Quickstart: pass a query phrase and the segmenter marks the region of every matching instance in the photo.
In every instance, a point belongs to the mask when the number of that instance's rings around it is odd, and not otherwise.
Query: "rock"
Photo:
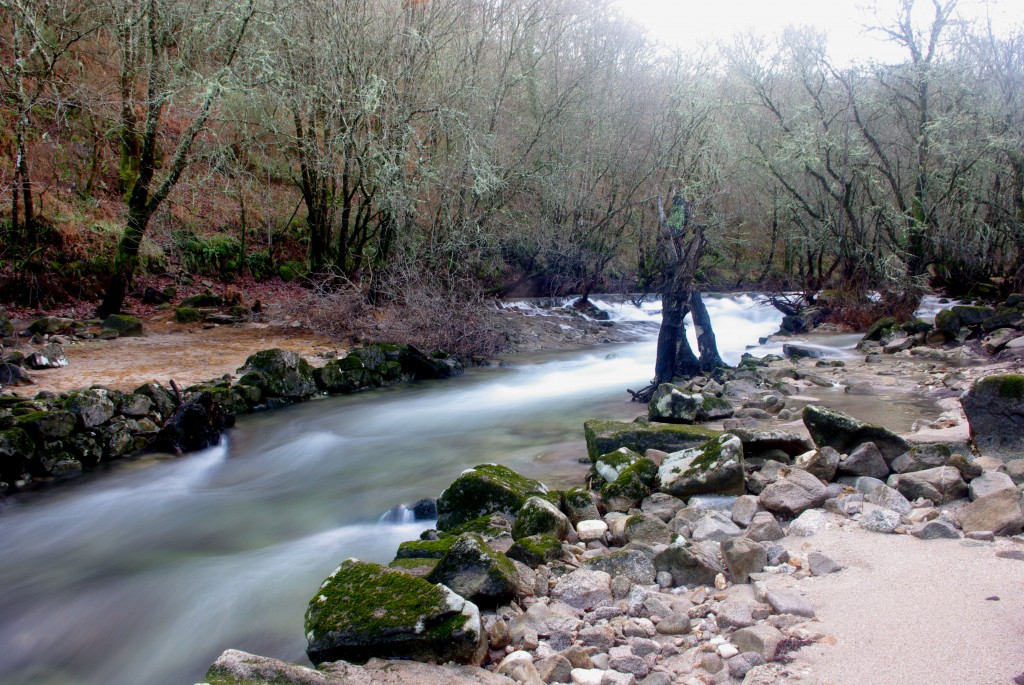
[[[578,632],[578,641],[581,645],[605,652],[615,645],[616,637],[616,631],[609,625],[589,625]]]
[[[745,527],[749,526],[755,516],[760,509],[758,498],[752,495],[743,495],[737,499],[732,508],[730,513],[730,517],[733,522],[740,526]]]
[[[768,511],[786,516],[793,517],[810,508],[820,507],[827,498],[827,491],[824,485],[814,476],[807,472],[800,469],[791,469],[788,474],[779,480],[767,486],[761,493],[759,499],[761,505]]]
[[[296,353],[292,351],[276,348],[258,352],[248,357],[244,365],[237,372],[241,374],[254,371],[263,375],[266,380],[265,392],[268,396],[299,400],[312,396],[318,391],[312,368],[308,362]]]
[[[43,317],[32,322],[27,330],[31,333],[41,335],[70,334],[74,334],[75,323],[73,319],[61,317]]]
[[[218,444],[223,431],[234,425],[235,417],[224,409],[209,392],[202,392],[197,396],[182,404],[168,419],[149,445],[150,448],[174,453],[183,453],[207,448]]]
[[[132,393],[142,395],[148,397],[153,403],[154,407],[164,419],[173,414],[179,403],[177,398],[169,391],[161,385],[157,383],[149,383],[136,388]]]
[[[583,669],[575,668],[570,672],[571,682],[576,685],[602,685],[605,674],[605,670],[599,669]]]
[[[808,452],[797,459],[796,465],[823,481],[830,481],[835,479],[842,457],[834,448],[826,446],[818,450]]]
[[[1011,341],[1021,336],[1021,332],[1012,328],[1000,328],[992,332],[985,337],[982,342],[985,351],[991,354],[995,354],[1005,347]]]
[[[153,400],[144,395],[135,393],[125,393],[119,400],[117,404],[117,412],[125,416],[138,418],[148,415],[152,410],[154,405]]]
[[[359,358],[350,356],[343,359],[330,361],[322,367],[313,370],[314,381],[319,389],[330,394],[350,394],[382,386],[385,378],[379,373],[365,367]]]
[[[603,539],[608,530],[608,524],[601,520],[588,520],[584,521],[580,521],[576,526],[577,535],[581,541],[588,542]]]
[[[891,469],[898,473],[906,473],[924,470],[949,465],[954,455],[953,448],[947,443],[933,443],[931,444],[916,445],[910,450],[891,462]]]
[[[656,492],[644,498],[640,506],[642,511],[656,516],[666,522],[670,521],[675,515],[680,510],[686,506],[684,502],[680,499],[664,493]]]
[[[743,536],[755,542],[763,542],[779,540],[786,536],[781,526],[772,514],[766,511],[756,513]]]
[[[740,537],[732,537],[722,542],[722,555],[730,576],[734,583],[747,583],[751,574],[761,572],[767,564],[767,552],[763,546],[749,539]]]
[[[1001,490],[1008,490],[1019,492],[1019,488],[1008,474],[996,471],[988,471],[973,479],[969,485],[969,499],[973,501],[994,493]]]
[[[653,422],[691,424],[731,417],[733,413],[733,407],[727,400],[716,397],[699,394],[689,394],[680,387],[667,383],[659,385],[648,404],[648,419]]]
[[[790,523],[789,534],[800,537],[809,537],[817,533],[825,527],[825,518],[823,513],[817,509],[808,509],[802,513]]]
[[[1020,485],[1024,484],[1024,458],[1007,461],[1005,464],[1006,473],[1009,475],[1015,484]]]
[[[657,467],[653,461],[626,448],[621,449],[600,456],[594,463],[594,469],[606,482],[601,488],[601,499],[607,510],[625,512],[637,506],[645,497],[649,495],[657,473]]]
[[[880,508],[874,509],[863,516],[860,521],[860,526],[866,530],[881,533],[893,533],[900,524],[900,518],[898,514],[889,510]]]
[[[115,408],[114,403],[110,400],[106,391],[95,389],[71,393],[65,403],[65,408],[78,417],[80,427],[86,430],[92,429],[105,423],[111,419],[114,414]]]
[[[890,477],[889,484],[894,487],[909,500],[914,500],[919,498],[931,500],[939,505],[967,495],[967,486],[962,479],[958,470],[950,466],[945,466],[910,473],[901,474]]]
[[[544,681],[540,677],[535,667],[531,661],[521,659],[517,659],[510,662],[503,662],[495,671],[497,674],[506,676],[523,685],[543,685]]]
[[[1011,536],[1020,534],[1024,528],[1024,507],[1022,507],[1020,491],[1000,490],[974,501],[958,510],[955,515],[958,522],[965,533],[980,531],[990,531],[997,535]]]
[[[565,540],[572,527],[567,517],[552,503],[539,497],[534,496],[527,499],[523,506],[518,512],[512,530],[512,537],[516,540],[530,536],[541,535],[550,536],[559,540]]]
[[[642,585],[649,585],[655,582],[656,571],[652,559],[646,554],[640,551],[632,549],[620,549],[603,556],[590,559],[585,562],[585,568],[607,572],[611,577],[624,576],[634,583]]]
[[[749,627],[755,625],[756,621],[753,617],[752,606],[746,602],[738,601],[727,601],[721,604],[717,613],[716,624],[722,629],[733,628],[737,629]]]
[[[773,450],[779,450],[794,458],[814,448],[813,444],[805,437],[794,432],[777,429],[773,430],[757,430],[745,428],[737,428],[732,431],[743,443],[744,454],[748,456],[757,456]]]
[[[962,326],[974,326],[979,325],[986,319],[993,315],[995,311],[992,307],[967,305],[956,305],[951,308],[951,312],[956,315]]]
[[[960,539],[960,532],[951,524],[944,520],[932,520],[914,527],[911,531],[911,535],[923,540],[942,539]]]
[[[717,575],[725,571],[722,565],[710,554],[700,546],[683,543],[674,543],[654,556],[655,571],[671,573],[674,586],[713,585]]]
[[[777,629],[766,623],[762,623],[754,626],[736,631],[730,638],[733,644],[743,653],[754,652],[760,655],[766,662],[773,660],[778,646],[785,636]]]
[[[630,515],[626,520],[623,532],[623,537],[627,543],[634,542],[652,545],[657,544],[670,544],[675,537],[674,531],[658,517],[643,513]]]
[[[581,568],[561,577],[551,591],[551,597],[580,610],[589,610],[612,603],[611,582],[611,576],[605,572]]]
[[[837,470],[837,474],[849,476],[863,476],[884,479],[889,475],[889,467],[878,449],[873,442],[863,442],[852,453],[840,460]]]
[[[769,590],[766,594],[766,599],[776,613],[813,618],[815,613],[809,601],[796,588],[780,588],[773,590]]]
[[[102,321],[101,326],[105,329],[116,331],[120,337],[137,337],[143,335],[143,327],[141,321],[137,318],[133,316],[121,314],[115,314],[108,317]]]
[[[1017,458],[1024,453],[1024,374],[1001,374],[980,378],[960,400],[966,414],[974,443],[985,455],[998,457],[1004,460]]]
[[[584,428],[589,458],[594,462],[601,455],[626,447],[640,454],[644,454],[649,448],[667,452],[673,452],[702,445],[712,438],[718,436],[719,432],[696,426],[657,423],[623,422],[592,419],[585,422]]]
[[[533,535],[519,538],[511,547],[506,554],[511,559],[519,561],[534,569],[541,565],[550,563],[562,557],[562,544],[559,539],[548,535]]]
[[[889,509],[903,516],[909,515],[913,508],[910,502],[898,491],[884,484],[881,484],[870,490],[864,497],[864,501]]]
[[[812,576],[821,576],[841,571],[843,566],[826,555],[817,551],[813,551],[808,554],[808,568]]]
[[[691,630],[691,623],[688,614],[683,612],[676,612],[662,619],[657,625],[656,630],[658,634],[674,636],[690,634]]]
[[[504,555],[491,549],[480,536],[469,532],[459,536],[440,559],[437,565],[428,577],[429,582],[445,585],[461,596],[481,606],[492,607],[514,598],[516,589],[516,571],[510,560]]]
[[[803,420],[818,448],[829,445],[841,453],[849,454],[864,442],[873,442],[888,462],[911,449],[909,443],[885,428],[862,422],[843,412],[813,405],[807,405],[802,412]]]
[[[576,487],[565,492],[563,496],[563,509],[572,524],[576,526],[582,521],[600,519],[600,514],[598,510],[594,494],[586,488]]]
[[[890,329],[897,327],[899,323],[896,318],[890,316],[886,316],[880,318],[869,326],[861,341],[879,341],[885,332]]]
[[[644,659],[634,654],[629,646],[622,646],[612,647],[609,651],[609,668],[618,672],[630,674],[636,677],[645,677],[651,670]]]
[[[765,661],[761,654],[754,652],[746,652],[729,659],[726,663],[730,676],[736,679],[742,679],[750,670],[759,665],[763,665]]]
[[[42,411],[16,416],[17,426],[25,430],[34,438],[40,442],[48,442],[69,437],[73,432],[78,424],[78,417],[69,411],[59,410],[55,411]]]
[[[747,489],[754,494],[760,494],[768,485],[777,481],[787,472],[788,467],[783,463],[772,460],[766,460],[760,469],[749,475],[747,479]]]
[[[21,428],[15,427],[0,431],[0,479],[6,483],[13,483],[21,479],[27,472],[29,463],[36,451],[35,445],[27,432]]]
[[[572,664],[566,657],[560,654],[554,654],[554,655],[537,660],[534,665],[540,678],[546,683],[569,683],[571,679]]]
[[[68,360],[63,348],[60,344],[50,343],[45,345],[38,351],[31,354],[24,359],[24,365],[31,369],[35,370],[57,368],[68,366]]]
[[[341,659],[360,662],[373,657],[398,657],[423,661],[450,661],[479,664],[486,651],[486,642],[478,608],[442,585],[432,585],[425,580],[374,564],[350,559],[336,569],[310,601],[305,618],[305,630],[308,641],[307,654],[314,664]]]
[[[740,534],[741,530],[725,512],[713,511],[704,515],[693,524],[689,537],[696,542],[702,542],[708,540],[712,540],[716,542],[722,542],[729,538]]]
[[[526,478],[502,465],[484,464],[464,471],[441,495],[437,500],[438,518],[438,530],[447,531],[485,515],[496,513],[514,517],[530,497],[548,495],[547,487],[535,480]]]
[[[744,494],[744,475],[742,442],[735,436],[726,434],[705,442],[701,447],[672,453],[667,456],[658,470],[658,484],[661,490],[677,497],[687,497],[699,494]]]

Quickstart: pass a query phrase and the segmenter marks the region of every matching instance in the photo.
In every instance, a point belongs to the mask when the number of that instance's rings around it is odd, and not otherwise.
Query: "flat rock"
[[[840,461],[837,468],[837,473],[846,476],[864,476],[883,479],[889,475],[890,470],[883,456],[874,443],[869,441],[859,444],[854,451]]]
[[[611,576],[606,572],[581,568],[561,577],[551,592],[552,597],[573,607],[580,610],[589,610],[612,603]]]
[[[1019,489],[1017,485],[1008,473],[993,471],[988,471],[973,479],[969,485],[969,498],[973,501],[1002,490],[1018,491]]]
[[[683,498],[701,494],[744,494],[743,446],[739,438],[728,433],[708,441],[699,447],[671,453],[665,458],[658,470],[658,484],[661,490],[674,496]]]
[[[887,461],[891,461],[910,449],[910,444],[887,429],[860,421],[843,412],[809,404],[803,411],[803,420],[815,444],[820,448],[827,445],[841,453],[850,454],[860,445],[866,442],[873,442]]]
[[[979,379],[960,400],[968,420],[972,438],[982,453],[1006,460],[1020,457],[1024,450],[1024,374],[996,374]]]
[[[843,566],[831,558],[824,554],[816,551],[813,551],[808,554],[808,564],[809,570],[812,576],[821,576],[841,571]]]
[[[960,532],[950,523],[943,520],[932,520],[920,524],[911,529],[911,535],[923,540],[944,539],[960,539]]]
[[[895,488],[909,500],[922,499],[928,499],[938,504],[943,504],[965,496],[968,490],[967,484],[963,480],[959,470],[949,465],[925,470],[891,476],[888,483],[891,487]]]
[[[763,542],[779,540],[785,537],[785,532],[774,516],[770,512],[764,511],[756,513],[743,535],[754,542]]]
[[[769,590],[766,595],[767,601],[776,613],[807,617],[814,617],[815,613],[809,601],[796,588],[781,588],[773,590]],[[757,650],[744,650],[748,652]]]
[[[736,631],[730,638],[732,643],[739,649],[741,653],[754,652],[760,655],[766,662],[774,659],[777,647],[785,637],[781,631],[766,623],[763,623]]]
[[[1016,535],[1021,533],[1024,528],[1024,507],[1022,507],[1020,491],[1001,490],[976,500],[958,510],[955,515],[964,533],[979,531],[990,531],[998,535]]]

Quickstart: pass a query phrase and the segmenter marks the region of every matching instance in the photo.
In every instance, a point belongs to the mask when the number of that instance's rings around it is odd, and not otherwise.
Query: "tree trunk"
[[[139,251],[151,213],[144,208],[140,209],[130,209],[124,233],[118,247],[112,275],[102,302],[97,311],[97,316],[103,318],[120,312],[130,287],[138,262]]]
[[[700,293],[695,291],[690,296],[690,307],[697,336],[698,347],[700,355],[699,367],[702,372],[709,372],[717,368],[723,368],[728,367],[721,358],[717,349],[717,344],[710,317]]]
[[[662,321],[659,331],[654,379],[652,384],[656,387],[663,383],[670,382],[677,375],[676,370],[680,347],[680,338],[685,339],[684,321],[686,305],[689,293],[676,293],[666,290],[662,296]]]

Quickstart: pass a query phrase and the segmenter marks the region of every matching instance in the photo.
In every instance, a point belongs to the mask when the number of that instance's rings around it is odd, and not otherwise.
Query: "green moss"
[[[389,568],[393,568],[418,577],[425,578],[431,575],[436,568],[439,562],[439,558],[415,557],[410,558],[396,558],[389,564]]]
[[[543,496],[548,494],[547,488],[539,482],[525,477],[504,466],[492,464],[485,464],[466,471],[442,493],[438,501],[438,529],[443,531],[452,529],[476,518],[491,513],[502,513],[513,517],[531,495]]]
[[[563,536],[567,534],[568,521],[556,506],[547,501],[538,498],[529,499],[516,515],[516,519],[512,529],[512,537],[516,540],[533,535],[544,534],[559,536]]]
[[[438,532],[439,537],[443,539],[450,538],[455,538],[465,533],[475,533],[487,539],[492,539],[504,536],[511,536],[511,525],[508,519],[502,514],[486,514],[447,531]]]
[[[1001,374],[985,377],[978,382],[979,386],[990,388],[995,388],[999,397],[1008,398],[1019,400],[1024,400],[1024,375],[1018,374]]]
[[[706,471],[713,467],[721,458],[723,444],[732,436],[724,435],[709,441],[702,446],[700,453],[692,461],[685,475],[689,476],[697,473]]]
[[[626,447],[640,454],[645,453],[647,449],[655,449],[670,452],[697,446],[721,433],[700,426],[677,424],[657,424],[590,419],[584,423],[588,454],[593,463],[602,455]]]
[[[868,340],[877,341],[889,330],[898,325],[898,321],[893,316],[886,316],[877,320],[870,326],[864,335],[863,340]]]
[[[174,318],[177,323],[186,324],[201,321],[202,315],[199,309],[187,307],[179,307],[175,309]]]
[[[935,315],[935,328],[950,337],[955,337],[960,329],[961,322],[959,317],[951,310],[942,310]]]
[[[445,538],[437,540],[425,540],[407,541],[400,544],[396,555],[396,559],[410,558],[429,558],[438,559],[448,552],[455,541],[455,538]]]
[[[562,544],[557,538],[547,535],[534,535],[521,538],[510,548],[506,555],[510,558],[521,562],[535,569],[542,564],[549,563],[560,558],[562,554]]]

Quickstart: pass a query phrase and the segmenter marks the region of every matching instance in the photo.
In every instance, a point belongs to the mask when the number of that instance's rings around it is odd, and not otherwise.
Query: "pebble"
[[[733,645],[729,643],[725,643],[718,646],[717,652],[723,659],[727,660],[739,654],[739,650]]]

